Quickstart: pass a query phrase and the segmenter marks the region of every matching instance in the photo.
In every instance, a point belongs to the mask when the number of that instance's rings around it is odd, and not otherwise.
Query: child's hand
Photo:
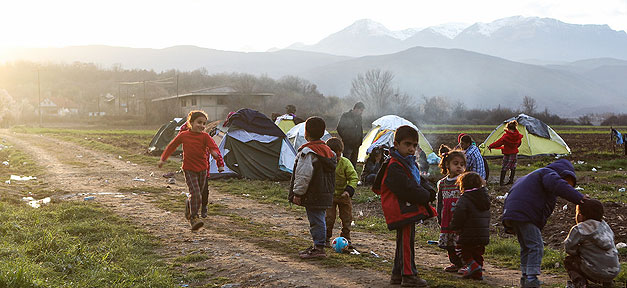
[[[293,203],[300,206],[302,204],[301,201],[301,197],[299,196],[294,196],[293,199]]]
[[[342,197],[350,197],[350,194],[346,191],[344,191],[341,196]]]
[[[167,161],[160,160],[158,163],[158,167],[161,168],[162,168],[163,164]]]
[[[220,173],[225,171],[225,168],[223,166],[219,166],[221,167],[218,167],[218,172]]]

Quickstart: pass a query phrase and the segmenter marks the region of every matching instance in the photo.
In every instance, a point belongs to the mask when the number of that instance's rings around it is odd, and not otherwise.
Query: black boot
[[[505,184],[504,185],[504,181],[506,174],[507,170],[501,170],[500,179],[500,183],[499,181],[500,186],[504,186]]]
[[[513,184],[514,180],[515,171],[516,171],[515,169],[511,169],[510,172],[511,172],[510,175],[509,180],[507,184],[508,185]]]

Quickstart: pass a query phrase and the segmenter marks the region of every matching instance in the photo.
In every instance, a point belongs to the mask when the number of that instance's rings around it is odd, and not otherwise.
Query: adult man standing
[[[354,167],[356,164],[360,146],[362,142],[363,136],[362,119],[361,115],[365,109],[365,105],[361,102],[357,102],[351,110],[342,114],[337,127],[337,131],[344,144],[344,149],[343,154],[350,160]]]

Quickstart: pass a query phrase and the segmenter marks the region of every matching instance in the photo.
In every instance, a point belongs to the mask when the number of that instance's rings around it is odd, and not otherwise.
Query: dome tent
[[[394,137],[394,133],[399,126],[407,125],[417,130],[419,135],[419,145],[426,155],[430,155],[433,151],[432,147],[417,127],[411,122],[401,117],[394,115],[385,115],[372,122],[372,128],[365,136],[359,149],[358,162],[364,162],[368,154],[376,147],[384,146],[391,147],[393,146]]]
[[[523,135],[522,141],[518,155],[523,156],[560,155],[570,154],[571,150],[561,137],[550,127],[543,122],[533,117],[523,114],[507,119],[493,131],[479,147],[481,154],[485,157],[498,157],[502,156],[502,152],[497,149],[488,150],[488,145],[496,141],[505,133],[504,130],[508,122],[515,120],[519,123],[517,130]]]
[[[164,151],[167,146],[175,137],[179,133],[181,126],[186,123],[186,118],[174,118],[174,119],[162,125],[155,135],[153,137],[149,145],[148,150],[149,155],[160,155]],[[182,148],[179,146],[175,152],[180,154],[182,152]]]
[[[286,134],[289,140],[293,145],[294,149],[298,150],[297,149],[308,141],[305,138],[305,122],[303,122],[296,125],[287,132]],[[332,137],[326,129],[323,136],[320,140],[325,141]]]
[[[241,109],[228,117],[222,128],[224,136],[218,145],[226,166],[224,173],[218,173],[215,159],[210,160],[210,171],[211,178],[219,178],[225,176],[238,176],[250,179],[288,180],[291,174],[296,156],[296,152],[281,129],[262,113],[249,109]]]

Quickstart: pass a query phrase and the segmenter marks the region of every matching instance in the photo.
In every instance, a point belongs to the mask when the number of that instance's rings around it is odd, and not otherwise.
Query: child
[[[338,161],[335,172],[335,192],[333,196],[333,203],[331,208],[327,209],[326,214],[326,244],[329,248],[334,225],[336,218],[336,209],[339,210],[339,216],[342,222],[342,227],[340,236],[346,238],[349,243],[349,249],[351,246],[350,228],[352,220],[352,207],[351,198],[354,194],[358,179],[357,173],[349,159],[342,156],[343,144],[341,140],[336,137],[332,137],[325,142],[337,156]]]
[[[459,135],[458,140],[460,148],[465,151],[467,161],[466,166],[466,171],[473,171],[478,173],[483,179],[487,180],[487,176],[483,158],[478,148],[475,144],[471,136],[467,134],[463,133]]]
[[[564,264],[569,276],[572,281],[568,281],[568,287],[586,287],[588,280],[599,283],[603,283],[603,287],[611,287],[613,279],[620,273],[620,265],[618,256],[618,252],[614,244],[614,234],[610,227],[603,219],[603,204],[597,200],[591,199],[584,201],[576,207],[576,225],[572,227],[568,236],[564,243],[566,252],[568,255],[564,260]]]
[[[542,283],[537,277],[540,273],[543,254],[543,243],[541,231],[555,208],[557,195],[575,204],[580,204],[584,196],[578,191],[573,188],[576,184],[576,176],[573,165],[567,159],[560,159],[544,167],[536,170],[527,175],[520,178],[510,189],[504,204],[503,221],[506,231],[515,233],[521,248],[521,266],[522,274],[521,287],[539,287]]]
[[[325,130],[325,123],[323,119],[314,116],[307,119],[305,123],[305,137],[308,142],[300,147],[297,154],[290,185],[290,189],[288,198],[290,202],[305,207],[310,226],[310,230],[313,240],[313,246],[298,253],[302,259],[315,258],[323,258],[327,256],[324,250],[326,237],[325,213],[327,209],[331,208],[333,204],[333,197],[335,181],[336,159],[335,153],[320,139],[323,135]]]
[[[383,157],[383,148],[378,147],[374,148],[364,163],[364,167],[362,173],[362,182],[366,185],[372,185],[381,166],[382,161]]]
[[[201,204],[201,217],[206,219],[208,210],[207,206],[208,204],[208,181],[205,181],[205,185],[202,187],[201,194],[202,199]],[[219,149],[214,151],[218,154],[214,159],[216,160],[216,164],[219,172],[224,172],[224,162],[221,154]],[[206,153],[207,161],[207,171],[209,171],[210,167],[210,160],[209,156],[211,155],[208,149]],[[183,125],[180,129],[179,134],[190,129],[187,125]],[[207,173],[207,178],[208,180],[211,174]],[[210,129],[208,126],[206,130]]]
[[[518,148],[521,144],[522,134],[519,133],[517,129],[518,121],[513,120],[508,122],[506,126],[504,135],[502,136],[496,141],[488,146],[489,149],[502,149],[503,156],[503,160],[500,178],[500,187],[505,185],[504,181],[508,169],[510,172],[510,176],[507,185],[513,184],[513,182],[517,161]]]
[[[439,152],[441,159],[439,166],[442,174],[447,176],[438,181],[437,186],[438,191],[437,196],[437,206],[438,222],[441,228],[438,246],[448,252],[449,259],[452,264],[444,269],[444,271],[456,273],[463,267],[459,247],[457,247],[457,240],[458,236],[449,226],[458,200],[460,196],[459,188],[456,182],[459,175],[465,171],[466,163],[466,159],[464,153],[460,150],[452,150],[447,146],[443,144],[440,147]]]
[[[453,230],[458,231],[459,235],[458,243],[461,247],[461,251],[462,259],[466,266],[462,270],[463,277],[479,280],[483,280],[482,274],[483,260],[483,255],[485,251],[485,246],[489,243],[490,231],[490,200],[487,190],[484,186],[485,181],[477,172],[466,172],[458,177],[457,183],[461,192],[461,196],[456,205],[450,227]]]
[[[218,148],[212,138],[204,131],[207,120],[207,115],[201,111],[191,111],[188,115],[186,124],[190,130],[179,133],[168,145],[162,154],[158,166],[162,167],[169,157],[176,149],[179,145],[183,144],[183,163],[182,167],[190,194],[188,199],[186,199],[186,217],[190,222],[192,231],[196,231],[204,225],[202,221],[198,219],[198,212],[201,201],[201,189],[205,184],[207,177],[208,162],[206,152],[208,151],[214,158],[218,158]],[[223,171],[223,165],[218,170]]]
[[[418,133],[414,128],[405,125],[398,128],[394,136],[394,146],[389,153],[391,157],[384,162],[376,178],[373,189],[376,194],[381,195],[381,203],[387,225],[389,230],[396,230],[396,249],[393,268],[390,283],[394,285],[401,284],[405,287],[427,287],[427,282],[417,276],[414,251],[415,223],[436,216],[435,209],[428,204],[436,197],[421,185],[427,184],[420,180],[420,172],[416,162],[415,153],[419,142]]]

